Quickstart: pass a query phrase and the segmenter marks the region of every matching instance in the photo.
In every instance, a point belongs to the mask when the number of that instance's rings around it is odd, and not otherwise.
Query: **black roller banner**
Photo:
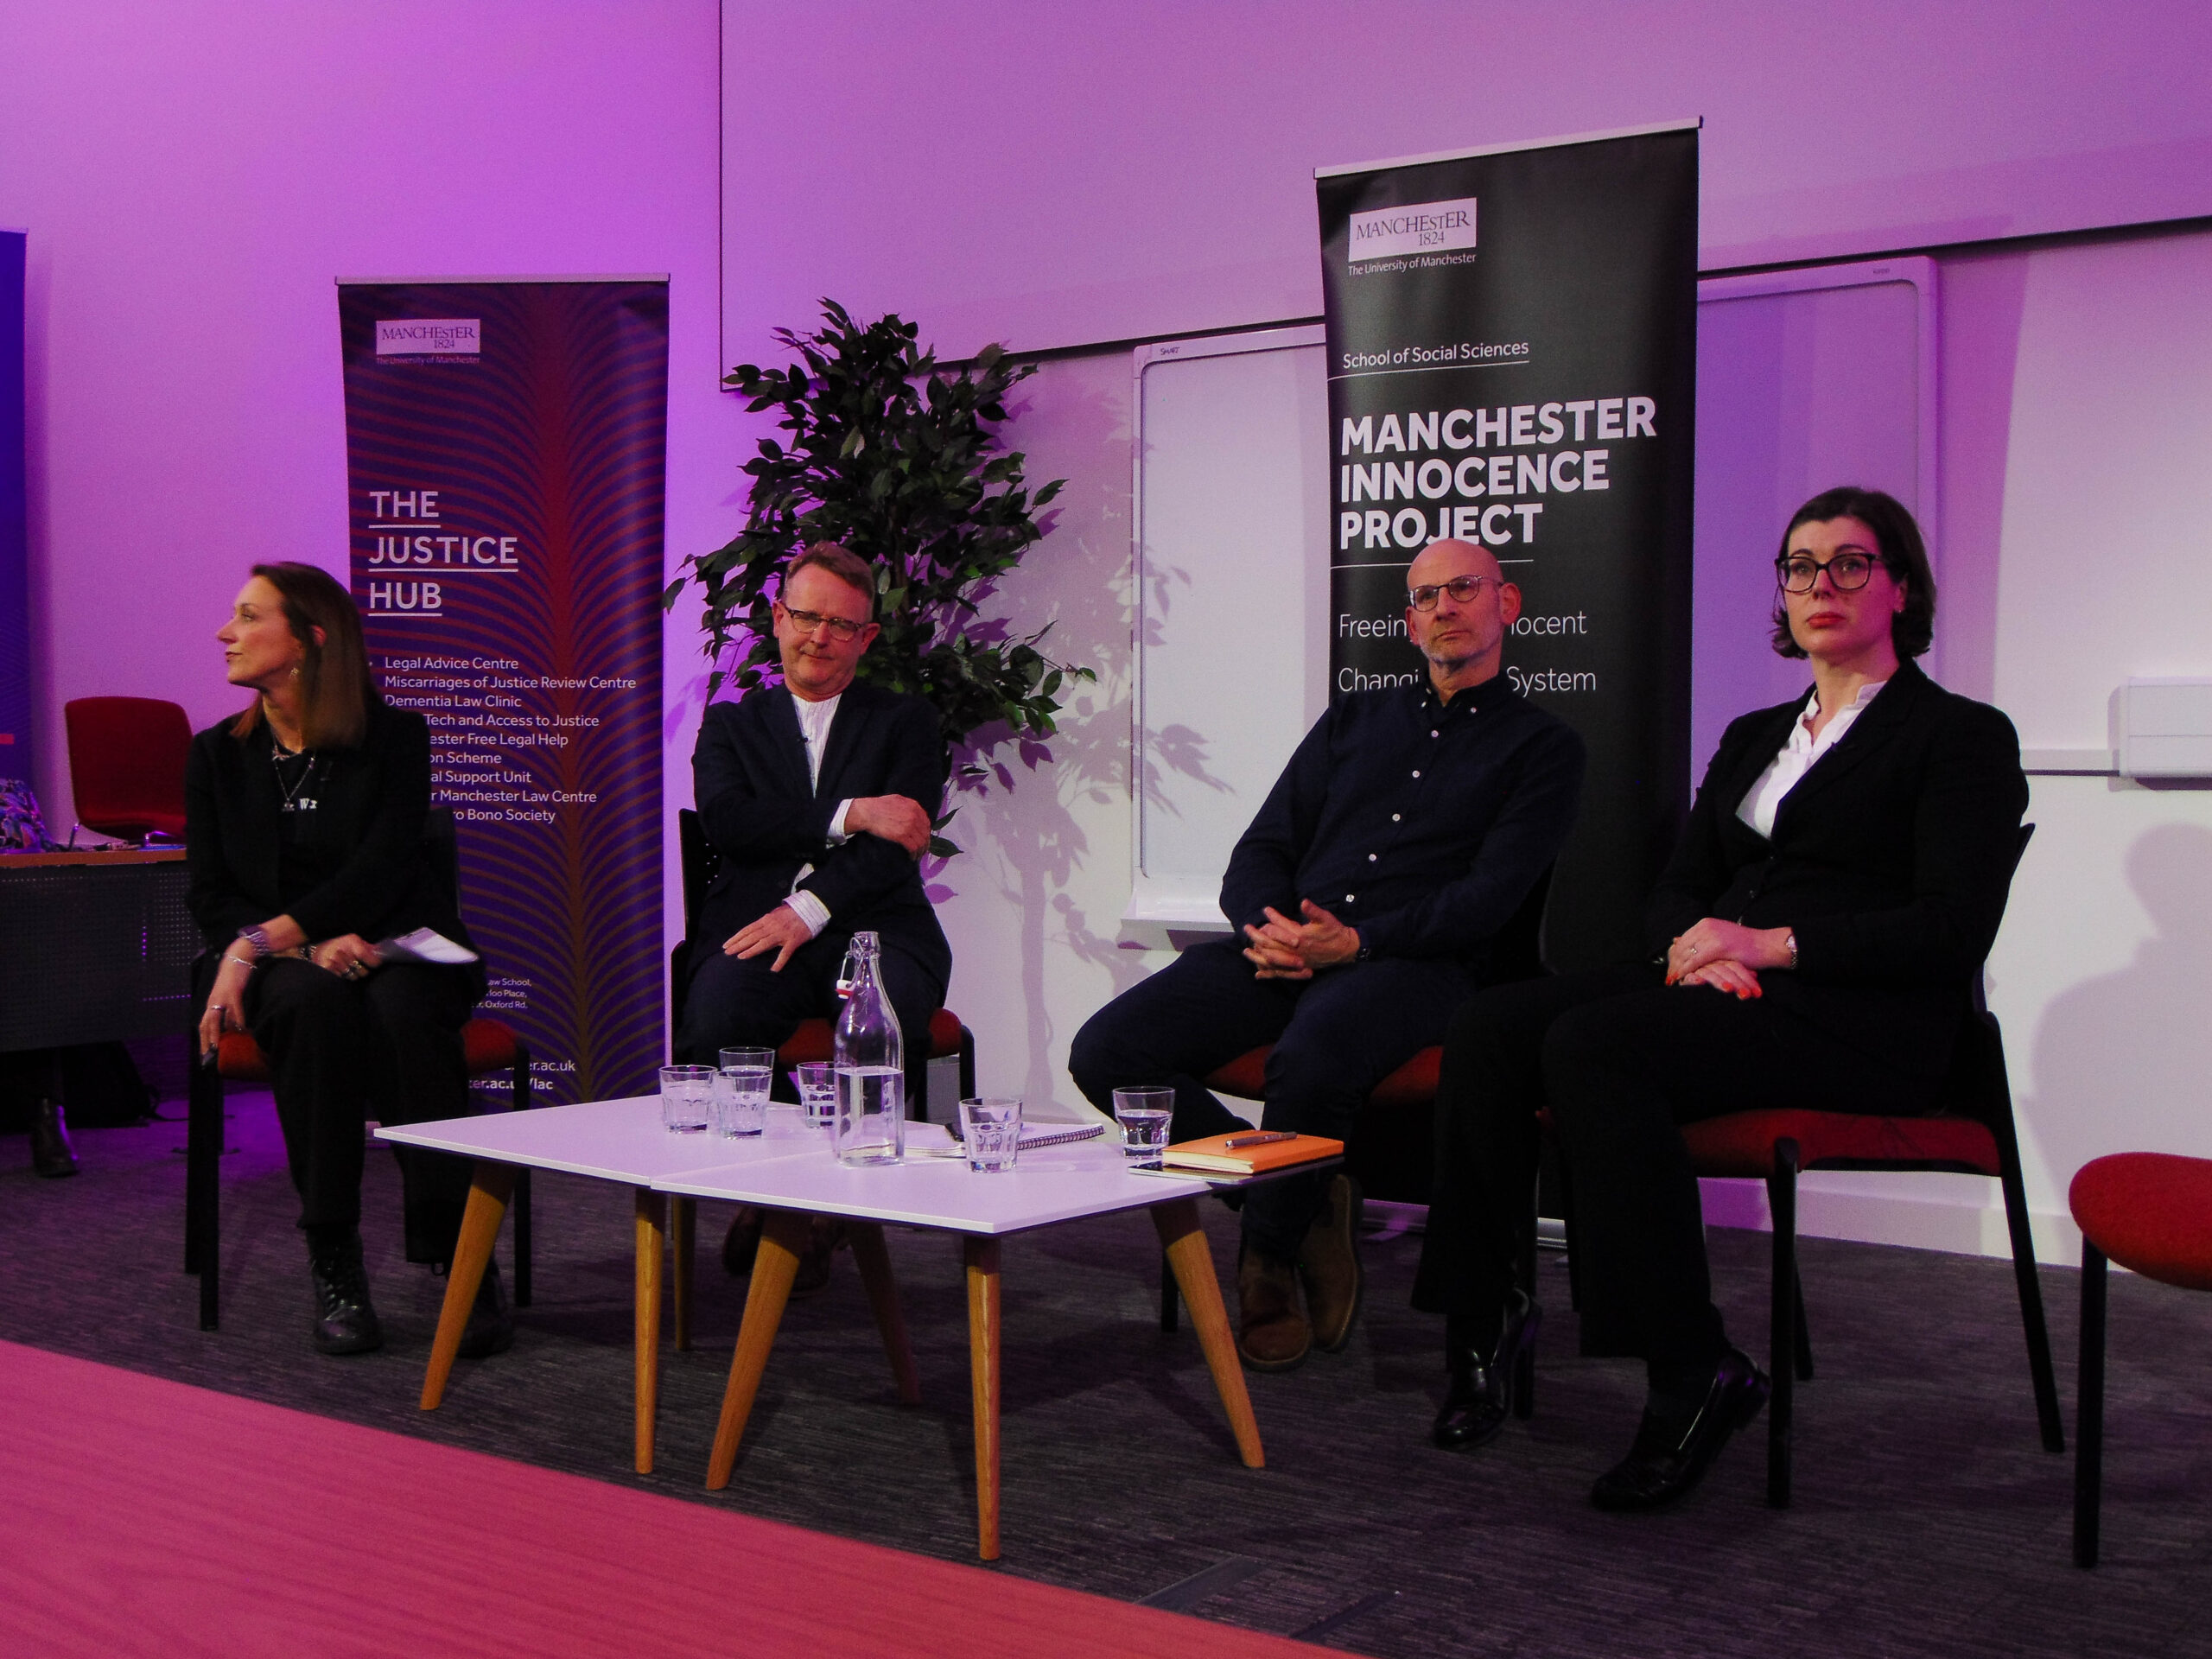
[[[1688,805],[1699,130],[1685,124],[1317,173],[1325,303],[1332,476],[1331,696],[1409,681],[1427,671],[1404,627],[1406,567],[1427,543],[1446,536],[1488,545],[1523,599],[1507,640],[1503,670],[1516,687],[1577,728],[1590,759],[1580,818],[1555,873],[1545,935],[1547,962],[1557,971],[1633,959],[1642,949],[1642,910]]]

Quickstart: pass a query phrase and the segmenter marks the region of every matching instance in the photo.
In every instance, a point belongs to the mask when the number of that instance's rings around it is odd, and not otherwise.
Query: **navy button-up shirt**
[[[1561,720],[1529,703],[1500,676],[1443,701],[1427,682],[1342,696],[1307,734],[1231,855],[1222,887],[1221,909],[1236,927],[1263,925],[1268,906],[1298,921],[1300,900],[1309,899],[1358,931],[1366,955],[1457,960],[1479,969],[1492,940],[1556,856],[1573,822],[1585,766],[1583,742]]]

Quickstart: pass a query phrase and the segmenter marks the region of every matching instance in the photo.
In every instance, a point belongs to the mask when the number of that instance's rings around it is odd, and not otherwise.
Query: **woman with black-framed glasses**
[[[1765,1404],[1769,1379],[1728,1340],[1711,1298],[1698,1185],[1679,1125],[1772,1104],[1901,1115],[1933,1110],[1976,972],[2000,921],[2027,791],[2012,724],[2000,711],[1943,690],[1913,664],[1930,645],[1936,591],[1920,533],[1908,510],[1884,493],[1844,487],[1816,495],[1791,516],[1775,562],[1774,649],[1811,666],[1808,694],[1736,720],[1723,736],[1648,912],[1649,963],[1493,988],[1461,1009],[1447,1040],[1438,1094],[1436,1184],[1414,1305],[1446,1316],[1447,1396],[1431,1428],[1439,1446],[1467,1447],[1491,1439],[1509,1414],[1517,1360],[1533,1346],[1541,1313],[1515,1284],[1537,1158],[1536,1110],[1548,1106],[1573,1178],[1583,1353],[1644,1359],[1648,1399],[1630,1452],[1592,1487],[1592,1502],[1616,1510],[1660,1508],[1691,1490],[1729,1437]]]

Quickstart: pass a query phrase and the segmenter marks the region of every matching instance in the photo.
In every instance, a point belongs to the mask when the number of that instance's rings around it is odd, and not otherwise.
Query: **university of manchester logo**
[[[1475,248],[1477,241],[1477,198],[1425,203],[1351,214],[1350,220],[1349,262],[1354,265],[1372,260]]]
[[[378,357],[474,356],[480,353],[480,319],[397,319],[376,321],[376,353]]]

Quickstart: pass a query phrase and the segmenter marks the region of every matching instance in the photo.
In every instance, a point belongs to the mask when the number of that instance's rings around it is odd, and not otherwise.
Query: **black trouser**
[[[836,984],[852,935],[831,928],[795,951],[780,972],[773,971],[774,951],[744,959],[727,955],[715,944],[702,940],[694,947],[705,955],[692,974],[673,1048],[676,1063],[716,1065],[722,1046],[779,1047],[804,1020],[813,1017],[836,1018],[841,1007]],[[901,1029],[909,1100],[925,1100],[930,1014],[943,1004],[945,988],[911,955],[888,941],[881,943],[879,961],[884,988]],[[772,1082],[777,1099],[797,1098],[788,1078],[779,1067]]]
[[[1643,1357],[1657,1370],[1687,1370],[1714,1362],[1727,1346],[1719,1312],[1713,1306],[1698,1182],[1678,1125],[1729,1113],[1777,1106],[1912,1115],[1934,1107],[1936,1083],[1852,1049],[1769,999],[1745,1000],[1703,987],[1665,988],[1659,969],[1636,965],[1495,987],[1473,999],[1452,1020],[1438,1090],[1435,1185],[1413,1305],[1492,1326],[1501,1314],[1533,1214],[1540,1106],[1548,1104],[1571,1179],[1584,1353]]]
[[[245,1018],[268,1061],[293,1183],[302,1199],[301,1228],[336,1233],[358,1227],[365,1120],[396,1125],[467,1116],[471,1111],[461,1032],[476,999],[472,976],[465,969],[415,963],[391,963],[353,982],[296,957],[274,957],[254,972],[245,1000]],[[443,1262],[451,1259],[471,1183],[472,1160],[449,1154],[396,1146],[402,1176],[406,1256],[411,1262]]]
[[[1345,1140],[1371,1088],[1419,1051],[1440,1040],[1450,1014],[1477,982],[1456,962],[1379,959],[1323,971],[1309,981],[1259,980],[1236,939],[1221,938],[1198,944],[1097,1012],[1076,1035],[1069,1059],[1073,1081],[1094,1106],[1110,1114],[1114,1088],[1147,1084],[1173,1085],[1177,1095],[1172,1138],[1187,1141],[1244,1126],[1200,1081],[1209,1072],[1258,1045],[1274,1044],[1265,1071],[1262,1127]],[[1249,1247],[1283,1262],[1294,1259],[1325,1192],[1327,1176],[1290,1176],[1249,1188],[1243,1210],[1244,1235]]]

